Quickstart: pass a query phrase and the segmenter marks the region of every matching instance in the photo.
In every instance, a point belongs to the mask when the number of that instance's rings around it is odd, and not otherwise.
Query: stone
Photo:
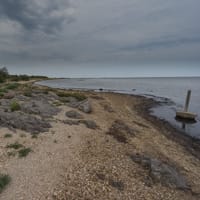
[[[83,119],[83,115],[82,115],[76,111],[72,110],[68,111],[67,110],[66,115],[67,117],[75,119]]]
[[[98,127],[94,121],[90,120],[79,120],[79,122],[85,124],[87,128],[94,129],[96,129]]]
[[[135,155],[130,155],[131,159],[135,162],[139,164],[144,168],[148,170],[150,176],[154,183],[160,183],[165,186],[172,188],[175,188],[185,190],[189,190],[190,188],[187,183],[184,177],[173,167],[157,159],[152,158],[147,156],[138,154],[133,154]]]
[[[92,108],[91,104],[88,100],[84,100],[86,101],[81,102],[78,107],[78,109],[85,113],[91,113],[92,112]]]
[[[7,92],[9,93],[5,93],[3,97],[5,99],[13,99],[15,96],[15,92]]]
[[[167,164],[163,163],[160,161],[156,159],[151,159],[150,174],[150,175],[154,181],[159,182],[166,186],[171,187],[175,187],[179,189],[189,189],[189,187],[186,182],[183,176],[178,173],[175,169]]]

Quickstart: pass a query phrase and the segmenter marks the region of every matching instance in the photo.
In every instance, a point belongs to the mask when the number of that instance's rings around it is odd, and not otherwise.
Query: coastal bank
[[[36,85],[32,83],[21,83],[13,89],[8,89],[0,100],[0,120],[1,124],[0,133],[0,173],[10,175],[11,181],[0,194],[0,199],[75,199],[156,199],[200,199],[200,176],[199,141],[184,135],[172,127],[166,122],[149,115],[149,108],[157,103],[143,97],[131,95],[88,91],[79,91],[55,89]],[[31,150],[25,156],[21,156],[20,151],[26,149]]]

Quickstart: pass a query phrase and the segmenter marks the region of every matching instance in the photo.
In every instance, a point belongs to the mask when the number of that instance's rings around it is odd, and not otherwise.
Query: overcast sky
[[[200,0],[0,0],[0,65],[5,65],[14,73],[37,73],[46,74],[52,76],[66,76],[70,77],[81,76],[137,76],[192,75],[200,75],[200,27],[199,23],[200,15]]]

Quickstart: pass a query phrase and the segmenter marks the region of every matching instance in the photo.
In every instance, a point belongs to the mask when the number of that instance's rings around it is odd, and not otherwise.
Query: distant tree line
[[[0,83],[1,83],[5,82],[9,75],[8,71],[6,67],[2,67],[1,69],[0,67]]]
[[[29,81],[31,79],[44,79],[48,77],[44,76],[29,76],[24,74],[22,75],[10,75],[6,67],[2,67],[1,69],[0,67],[0,83],[4,83],[5,81],[9,79],[11,81],[16,81],[14,82],[21,81]]]

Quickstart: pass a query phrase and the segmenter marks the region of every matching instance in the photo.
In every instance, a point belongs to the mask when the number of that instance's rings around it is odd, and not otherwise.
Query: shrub
[[[19,76],[20,80],[25,81],[29,81],[30,79],[31,78],[27,75],[21,75]]]
[[[20,134],[20,137],[23,137],[21,138],[26,137],[26,134],[22,134],[24,133]]]
[[[32,91],[31,90],[27,90],[25,91],[24,92],[24,96],[31,97],[32,97]]]
[[[2,67],[4,68],[0,68],[0,83],[1,83],[5,82],[8,77],[9,76],[8,71],[6,67]]]
[[[22,109],[21,108],[19,103],[15,101],[14,101],[10,104],[10,108],[12,112],[15,111]]]
[[[6,134],[5,133],[4,138],[8,138],[12,137],[12,134]]]
[[[6,186],[10,183],[11,179],[9,175],[0,174],[0,194]]]
[[[31,138],[33,139],[37,139],[38,137],[38,135],[36,134],[32,134]]]
[[[18,83],[10,83],[6,85],[5,89],[12,90],[17,89],[18,88],[20,84]]]
[[[5,88],[0,88],[0,92],[3,93],[7,93],[9,91]]]
[[[19,142],[15,142],[15,143],[7,145],[6,148],[9,148],[18,149],[23,147],[23,145],[18,143]]]
[[[16,152],[9,152],[6,154],[10,157],[13,156],[13,158],[16,154]]]
[[[19,157],[25,157],[32,151],[31,148],[24,148],[18,151],[19,155]]]
[[[27,75],[11,75],[10,77],[11,81],[18,81],[16,82],[21,81],[29,81],[30,79],[31,78]]]
[[[86,99],[87,97],[83,94],[76,92],[67,93],[65,92],[59,92],[56,94],[60,97],[73,97],[77,99],[78,101],[82,101]]]

